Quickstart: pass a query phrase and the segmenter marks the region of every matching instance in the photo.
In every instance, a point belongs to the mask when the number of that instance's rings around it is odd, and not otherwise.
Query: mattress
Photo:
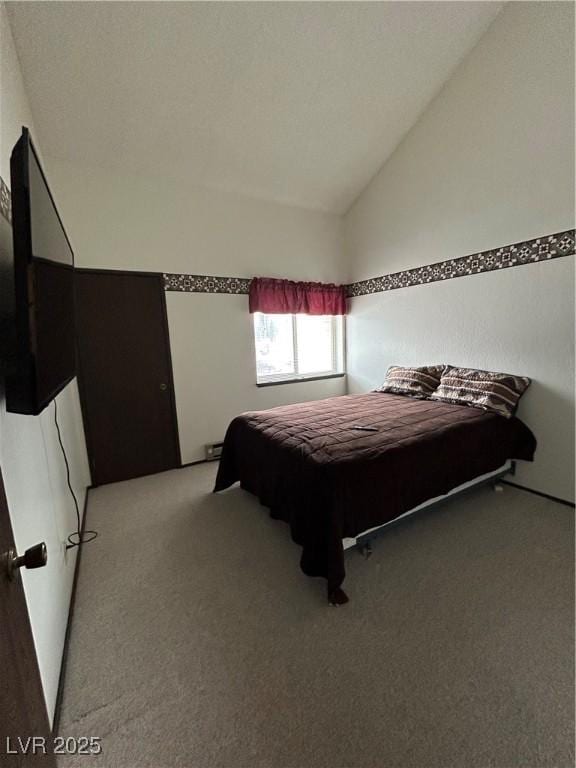
[[[293,540],[302,547],[301,568],[307,575],[327,578],[329,591],[340,587],[345,577],[342,540],[384,523],[483,474],[496,470],[509,459],[532,460],[536,446],[534,435],[517,417],[509,418],[475,408],[384,393],[374,392],[361,395],[349,395],[242,414],[234,419],[227,430],[214,491],[218,492],[238,482],[270,509],[272,516],[289,523]]]

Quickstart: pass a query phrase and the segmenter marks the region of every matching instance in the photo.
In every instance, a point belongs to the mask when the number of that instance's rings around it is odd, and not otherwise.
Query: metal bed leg
[[[500,493],[504,492],[505,488],[501,483],[502,478],[508,475],[514,475],[516,471],[516,461],[511,461],[508,468],[489,477],[475,483],[452,494],[441,497],[419,510],[418,514],[430,510],[443,503],[449,497],[454,499],[464,495],[473,490],[473,488],[482,486],[487,487],[491,486],[494,492]],[[398,518],[394,519],[375,529],[370,533],[364,534],[357,538],[355,547],[366,560],[372,555],[372,543],[380,535],[389,528],[403,521],[404,515],[402,515]]]
[[[371,556],[373,552],[372,545],[372,541],[366,541],[358,546],[359,551],[362,556],[367,559]]]

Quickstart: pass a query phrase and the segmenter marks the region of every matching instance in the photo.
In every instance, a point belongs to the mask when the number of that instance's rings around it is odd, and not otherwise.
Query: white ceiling
[[[348,208],[501,9],[502,2],[456,2],[8,2],[10,20],[43,153],[61,159],[134,172],[185,178],[195,184],[341,214]]]

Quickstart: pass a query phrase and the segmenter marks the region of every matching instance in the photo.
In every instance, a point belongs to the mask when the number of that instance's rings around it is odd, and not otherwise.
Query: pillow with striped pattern
[[[521,397],[531,383],[530,378],[495,372],[446,366],[441,378],[440,384],[436,391],[431,395],[431,399],[475,407],[494,412],[508,418],[513,416]]]
[[[440,378],[445,366],[443,365],[432,366],[412,367],[390,366],[387,372],[385,380],[383,384],[377,391],[408,395],[419,398],[426,399],[433,393],[440,383]]]

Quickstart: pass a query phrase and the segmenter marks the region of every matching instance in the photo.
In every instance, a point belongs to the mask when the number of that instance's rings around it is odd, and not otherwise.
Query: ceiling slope
[[[471,50],[503,5],[495,2],[23,2],[6,4],[27,90],[44,153],[67,161],[148,174],[184,178],[194,184],[339,214],[349,207],[467,53]]]

